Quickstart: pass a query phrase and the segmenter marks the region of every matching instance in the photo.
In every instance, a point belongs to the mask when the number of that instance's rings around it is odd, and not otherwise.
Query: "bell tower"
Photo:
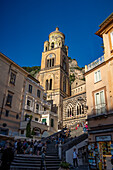
[[[44,44],[44,51],[42,52],[41,69],[38,76],[40,83],[44,88],[44,89],[47,94],[47,100],[53,100],[53,104],[55,104],[56,105],[58,109],[57,114],[58,114],[59,128],[63,127],[61,126],[63,121],[63,98],[65,98],[69,96],[70,95],[69,78],[69,70],[68,51],[68,46],[65,45],[65,36],[61,31],[60,33],[58,26],[55,31],[51,32],[49,35],[49,41],[45,41]]]

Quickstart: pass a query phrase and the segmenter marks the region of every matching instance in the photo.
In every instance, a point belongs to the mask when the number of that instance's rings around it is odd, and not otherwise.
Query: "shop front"
[[[111,158],[112,154],[111,156],[112,144],[112,137],[109,133],[109,135],[101,135],[103,134],[95,136],[95,142],[93,142],[89,143],[88,148],[88,155],[89,165],[90,169],[108,170],[112,170]]]

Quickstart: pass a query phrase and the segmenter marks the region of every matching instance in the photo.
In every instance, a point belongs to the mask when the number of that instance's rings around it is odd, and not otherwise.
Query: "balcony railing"
[[[41,104],[42,102],[42,105],[47,105],[45,106],[51,107],[51,104],[45,100],[42,100]]]
[[[29,106],[30,105],[25,105],[25,109],[31,111],[33,111],[33,107]]]
[[[39,113],[39,109],[35,109],[35,111],[34,109],[35,113]]]
[[[95,108],[92,109],[92,112],[89,116],[88,114],[88,118],[94,117],[97,116],[102,115],[107,113],[106,107],[106,103],[101,104],[97,105],[96,104]]]
[[[86,72],[94,68],[104,62],[104,56],[101,56],[101,57],[91,63],[87,66],[87,68]]]
[[[49,111],[39,111],[39,114],[49,114],[51,112]]]

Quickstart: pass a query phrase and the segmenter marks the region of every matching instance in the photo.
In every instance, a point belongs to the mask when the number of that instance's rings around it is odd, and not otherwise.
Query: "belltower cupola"
[[[49,36],[49,41],[45,41],[44,44],[44,52],[51,50],[55,48],[61,47],[59,48],[65,48],[68,54],[68,50],[66,46],[65,45],[65,35],[61,32],[60,32],[58,27],[56,27],[56,30],[50,33]]]

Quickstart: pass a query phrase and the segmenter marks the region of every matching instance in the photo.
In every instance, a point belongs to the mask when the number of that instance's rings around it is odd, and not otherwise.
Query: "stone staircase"
[[[49,144],[47,144],[46,155],[51,156],[58,156],[58,148],[55,147],[55,143],[57,142],[54,141]]]
[[[31,155],[16,155],[14,158],[13,162],[11,163],[10,170],[31,170],[29,169],[34,170],[39,170],[41,165],[41,156]],[[61,160],[59,160],[58,156],[46,156],[46,161],[45,159],[46,165],[46,169],[49,170],[58,170],[59,168],[59,167]]]

